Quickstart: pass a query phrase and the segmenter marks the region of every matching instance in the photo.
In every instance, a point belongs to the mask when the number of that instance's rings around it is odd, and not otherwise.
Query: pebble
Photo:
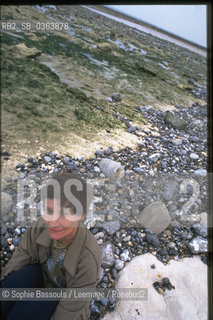
[[[20,242],[21,239],[17,237],[14,237],[13,240],[13,244],[16,246],[18,246]]]
[[[199,169],[195,171],[194,174],[196,176],[204,178],[207,176],[207,170],[205,169]]]
[[[119,270],[123,269],[123,268],[125,264],[123,263],[125,262],[119,259],[118,258],[115,262],[115,268],[117,271],[121,271]]]
[[[192,160],[195,160],[199,159],[199,155],[195,154],[196,153],[192,153],[191,152],[190,157]]]
[[[11,250],[9,251],[14,251],[15,250],[15,246],[13,245],[14,244],[10,245],[9,249]]]
[[[174,247],[175,249],[176,244],[174,242],[170,242],[167,244],[167,248],[173,249]]]
[[[52,158],[48,156],[44,156],[44,158],[45,162],[50,163],[52,160]]]
[[[19,235],[21,234],[21,230],[18,228],[16,228],[15,231],[16,234]]]
[[[97,240],[101,238],[104,238],[104,232],[99,232],[95,234],[94,235],[94,236]]]
[[[130,251],[127,249],[126,249],[120,254],[120,258],[121,260],[126,262],[127,261],[131,261],[132,258],[131,255]]]

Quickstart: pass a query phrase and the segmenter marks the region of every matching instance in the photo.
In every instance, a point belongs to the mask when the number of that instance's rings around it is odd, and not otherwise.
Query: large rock
[[[117,280],[116,289],[127,288],[148,288],[148,300],[118,300],[115,311],[111,313],[106,314],[103,320],[132,320],[134,319],[143,320],[207,320],[207,307],[208,303],[207,296],[207,267],[198,256],[191,258],[185,258],[179,261],[172,260],[169,265],[166,266],[150,253],[148,253],[141,256],[137,256],[130,262],[118,273]],[[161,294],[158,293],[153,286],[154,281],[160,281],[164,278],[168,278],[175,289],[167,290]],[[152,264],[156,265],[154,269],[150,268]]]
[[[101,223],[102,222],[96,222],[96,227],[98,227],[102,228],[106,231],[108,235],[112,235],[117,231],[120,229],[120,222],[119,220],[115,220],[113,221],[109,221]]]
[[[160,201],[158,201],[149,205],[141,212],[139,216],[139,220],[142,226],[144,227],[152,230],[152,232],[157,234],[161,232],[166,229],[169,225],[171,221],[171,219],[168,211],[164,203]]]
[[[20,43],[18,44],[13,46],[12,48],[13,52],[20,56],[24,56],[28,58],[34,58],[41,55],[41,51],[37,50],[39,49],[33,48],[28,48],[24,43]]]
[[[4,216],[2,215],[7,215],[12,210],[13,202],[13,201],[10,195],[4,192],[1,192],[1,215]]]
[[[122,168],[120,163],[107,158],[105,158],[101,160],[98,165],[102,171],[107,177],[114,178],[121,176],[124,174],[124,170]]]
[[[172,125],[172,127],[173,127],[180,130],[182,129],[186,129],[187,127],[187,122],[184,120],[177,117],[171,112],[166,110],[165,115],[164,121],[167,123]]]

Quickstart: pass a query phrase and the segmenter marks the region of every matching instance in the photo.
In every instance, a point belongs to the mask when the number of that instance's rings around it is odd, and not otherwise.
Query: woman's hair
[[[47,199],[55,199],[59,201],[62,209],[65,206],[73,211],[73,213],[76,213],[76,204],[79,200],[83,208],[83,214],[86,214],[88,212],[90,204],[92,200],[92,186],[82,179],[76,175],[71,173],[64,173],[60,174],[54,174],[50,180],[48,179],[46,184],[41,190]],[[78,200],[76,203],[76,198]]]

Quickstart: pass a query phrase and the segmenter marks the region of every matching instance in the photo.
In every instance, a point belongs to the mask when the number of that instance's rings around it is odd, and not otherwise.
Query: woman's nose
[[[59,225],[59,215],[54,213],[55,214],[45,214],[43,217],[43,218],[46,224],[47,223],[49,226],[54,227],[55,227]]]

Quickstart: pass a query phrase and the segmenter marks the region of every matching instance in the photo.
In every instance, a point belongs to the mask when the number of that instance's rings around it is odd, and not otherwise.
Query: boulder
[[[208,304],[207,293],[207,266],[201,261],[200,257],[196,256],[192,258],[185,258],[178,261],[171,260],[169,265],[165,265],[149,252],[141,256],[137,256],[130,262],[126,264],[125,268],[118,272],[116,287],[117,290],[125,288],[138,289],[147,288],[149,297],[145,300],[136,300],[131,299],[127,300],[118,299],[115,311],[111,313],[106,314],[103,320],[121,320],[119,319],[128,320],[139,319],[148,320],[207,320],[207,308]],[[161,294],[154,288],[153,283],[157,281],[161,282],[163,278],[168,278],[171,284],[176,288],[166,289]],[[155,264],[155,268],[150,267]]]
[[[187,127],[187,122],[184,120],[175,116],[172,112],[168,111],[165,112],[165,117],[164,119],[165,123],[171,124],[175,129],[180,129],[178,130],[186,129]]]
[[[4,192],[1,192],[1,216],[7,215],[12,210],[13,202],[12,197],[8,194]]]
[[[41,55],[41,51],[37,50],[39,49],[33,48],[28,48],[24,43],[20,43],[18,44],[13,46],[12,49],[13,52],[20,56],[24,56],[28,58],[34,58]]]
[[[122,168],[120,163],[107,158],[105,158],[101,160],[98,165],[99,165],[100,168],[105,175],[106,177],[115,178],[121,175],[122,176],[124,172],[123,172],[124,170]]]
[[[158,201],[149,205],[145,208],[142,211],[139,216],[139,220],[142,226],[144,227],[152,230],[152,232],[157,234],[165,230],[169,225],[171,221],[171,219],[168,211],[165,205],[162,201]]]

